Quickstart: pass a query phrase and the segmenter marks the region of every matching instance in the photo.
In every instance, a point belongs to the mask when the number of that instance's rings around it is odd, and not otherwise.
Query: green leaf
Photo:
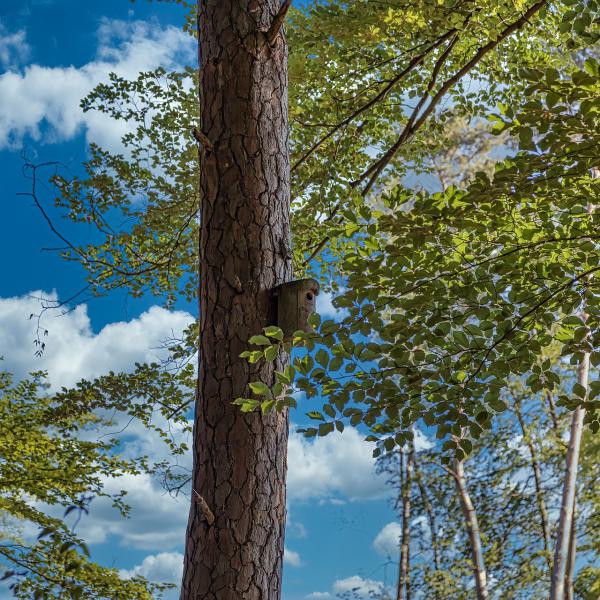
[[[253,393],[257,395],[270,396],[270,391],[269,387],[263,382],[257,381],[259,382],[250,382],[249,386]]]
[[[264,332],[266,336],[282,341],[284,337],[283,331],[278,327],[274,326],[269,326],[264,328]]]
[[[271,341],[266,337],[262,335],[255,335],[250,338],[249,341],[250,344],[267,346],[265,345],[271,345]]]
[[[306,413],[309,418],[313,420],[318,420],[325,421],[325,419],[323,415],[318,411],[308,411],[310,412]]]
[[[327,368],[329,361],[329,357],[328,353],[324,350],[323,349],[319,349],[316,354],[315,358],[318,364],[319,364],[325,369]]]
[[[273,361],[277,358],[279,351],[279,350],[278,346],[269,346],[269,347],[265,349],[264,354],[265,358],[268,362],[272,362]]]

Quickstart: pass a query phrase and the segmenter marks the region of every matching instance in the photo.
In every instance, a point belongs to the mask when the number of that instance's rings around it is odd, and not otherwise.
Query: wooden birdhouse
[[[319,292],[319,283],[313,279],[301,279],[282,284],[273,290],[276,298],[277,326],[284,332],[284,339],[291,340],[294,332],[300,330],[308,332],[312,331],[312,327],[308,323],[309,316],[314,313],[316,309],[316,297]]]

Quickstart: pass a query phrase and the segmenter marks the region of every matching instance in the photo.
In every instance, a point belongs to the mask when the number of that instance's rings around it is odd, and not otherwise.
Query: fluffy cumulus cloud
[[[375,538],[372,545],[375,551],[379,554],[385,557],[397,557],[399,545],[402,533],[402,529],[400,524],[396,522],[391,522],[384,526]]]
[[[117,543],[121,546],[151,551],[163,550],[168,551],[180,548],[183,543],[189,507],[189,498],[185,496],[174,497],[167,493],[160,485],[147,474],[131,475],[106,481],[105,490],[110,493],[117,493],[121,490],[127,490],[125,501],[132,508],[128,519],[124,519],[108,500],[103,498],[94,500],[90,507],[90,515],[82,518],[77,528],[77,533],[90,544]]]
[[[321,292],[317,297],[317,312],[323,317],[337,320],[341,320],[348,316],[348,311],[345,309],[336,308],[333,304],[333,294],[330,292]]]
[[[128,22],[104,20],[98,30],[98,47],[95,59],[80,66],[49,67],[33,63],[18,71],[13,69],[0,74],[0,148],[20,146],[25,136],[29,136],[36,141],[51,142],[67,140],[85,130],[87,138],[110,149],[119,149],[121,136],[128,130],[124,121],[115,121],[94,111],[84,114],[79,106],[80,101],[97,85],[108,80],[109,73],[113,72],[120,76],[133,79],[142,71],[152,70],[160,66],[173,70],[194,60],[194,40],[178,28],[140,21]],[[9,42],[0,42],[0,62],[11,60],[23,34],[19,31],[8,36]]]
[[[294,567],[301,567],[302,563],[299,553],[294,551],[290,550],[286,547],[284,550],[284,564]]]
[[[0,21],[0,68],[3,70],[11,70],[16,68],[26,60],[30,52],[30,48],[26,38],[26,32],[22,29],[17,31],[11,32]]]
[[[163,552],[158,554],[146,556],[140,565],[136,565],[132,570],[121,570],[120,575],[124,578],[130,578],[136,576],[142,576],[151,581],[155,582],[179,584],[182,576],[183,566],[183,555],[177,552]],[[165,592],[162,597],[165,600],[176,600],[179,596],[177,587]]]
[[[3,367],[20,377],[33,370],[48,370],[52,387],[69,386],[81,379],[101,375],[110,370],[130,370],[136,362],[153,362],[161,356],[158,347],[161,341],[180,333],[193,320],[189,314],[181,311],[169,311],[157,306],[152,307],[138,318],[125,322],[110,323],[97,333],[93,332],[86,305],[80,305],[72,311],[62,315],[55,312],[45,312],[42,325],[49,335],[41,334],[41,338],[46,345],[43,355],[35,360],[33,340],[37,337],[37,319],[29,317],[40,313],[40,297],[56,301],[56,295],[42,292],[34,292],[25,297],[0,298],[0,347],[4,356]]]
[[[121,577],[130,578],[137,576],[141,576],[151,581],[170,583],[178,583],[181,579],[183,568],[183,555],[177,552],[163,552],[158,554],[146,556],[140,565],[136,565],[132,570],[120,570]]]
[[[364,437],[355,429],[347,427],[342,434],[334,433],[322,438],[316,438],[310,441],[295,431],[291,432],[289,442],[288,496],[294,500],[307,500],[313,498],[325,499],[334,503],[346,500],[368,500],[382,498],[389,493],[385,474],[377,473],[372,455],[374,444],[365,442]],[[415,433],[415,447],[417,451],[430,447],[431,443],[418,429]]]
[[[379,581],[369,579],[365,579],[357,575],[355,575],[344,579],[338,580],[333,584],[332,591],[337,594],[352,593],[359,598],[370,598],[375,594],[380,594],[383,592],[384,588],[383,584]]]
[[[353,500],[364,500],[384,497],[387,492],[384,475],[375,473],[375,462],[372,456],[373,444],[365,442],[362,435],[354,429],[348,428],[341,434],[336,433],[310,441],[295,431],[291,432],[289,443],[288,468],[288,494],[291,500],[306,500],[312,498],[342,498]]]

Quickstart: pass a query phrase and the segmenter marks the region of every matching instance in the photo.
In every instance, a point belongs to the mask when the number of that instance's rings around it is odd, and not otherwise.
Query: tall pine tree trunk
[[[249,395],[248,382],[255,380],[272,382],[274,368],[282,369],[288,357],[280,356],[274,363],[252,368],[238,355],[248,347],[247,339],[271,323],[270,289],[291,278],[289,226],[290,199],[287,114],[287,48],[277,15],[281,16],[279,0],[202,0],[198,2],[201,125],[196,137],[201,144],[200,327],[199,380],[194,433],[192,496],[185,550],[181,600],[274,600],[280,598],[285,524],[285,490],[288,414],[244,414],[231,401]]]

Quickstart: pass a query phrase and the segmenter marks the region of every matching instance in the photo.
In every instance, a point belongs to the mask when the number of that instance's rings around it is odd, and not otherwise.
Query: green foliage
[[[553,547],[546,545],[542,524],[545,519],[550,544],[555,538],[556,514],[559,508],[566,448],[563,440],[568,431],[570,416],[568,410],[556,410],[553,406],[553,395],[532,394],[523,379],[510,379],[502,395],[508,408],[474,444],[471,455],[465,462],[466,481],[478,517],[490,594],[509,600],[548,597]],[[470,546],[452,470],[440,463],[438,449],[433,447],[416,452],[417,467],[410,494],[411,587],[416,597],[456,600],[467,600],[472,597],[471,581]],[[599,476],[598,454],[594,435],[588,435],[582,447],[577,516],[578,568],[576,587],[585,599],[597,585],[597,505],[592,481]],[[402,514],[398,461],[398,451],[381,456],[378,463],[397,491],[397,511]],[[575,376],[574,369],[563,366],[562,372],[566,385],[570,386]],[[560,368],[560,358],[555,354],[548,357],[556,368]],[[534,461],[539,471],[541,488],[536,487]]]
[[[93,225],[100,239],[82,246],[70,242],[63,255],[66,259],[80,262],[86,270],[92,291],[99,295],[124,286],[136,297],[148,292],[165,297],[167,304],[171,304],[181,294],[189,298],[195,297],[197,287],[196,256],[198,241],[198,166],[197,147],[192,136],[192,129],[198,119],[197,89],[193,69],[188,69],[181,73],[167,73],[162,69],[150,72],[140,73],[136,80],[130,81],[111,74],[110,83],[98,85],[82,102],[83,111],[97,110],[126,123],[127,133],[122,137],[125,154],[113,154],[92,143],[90,147],[91,157],[83,164],[87,175],[67,177],[63,172],[53,178],[58,194],[56,203],[72,221]]]
[[[319,426],[318,434],[328,433],[338,420],[368,426],[373,439],[384,441],[386,447],[403,443],[411,426],[421,419],[445,440],[444,449],[460,458],[466,453],[455,438],[467,433],[476,440],[507,407],[500,397],[509,375],[525,376],[532,392],[555,389],[561,378],[541,356],[551,345],[559,344],[561,354],[577,365],[585,352],[591,352],[593,365],[600,362],[597,351],[600,310],[598,287],[598,214],[586,208],[600,198],[600,182],[589,174],[598,157],[600,125],[594,103],[600,89],[597,62],[588,59],[584,70],[574,70],[568,78],[528,71],[524,75],[529,81],[521,111],[505,107],[501,127],[519,139],[520,152],[497,166],[492,181],[481,172],[465,190],[450,187],[439,193],[417,192],[398,184],[382,196],[382,208],[347,218],[356,225],[352,242],[345,245],[339,268],[346,276],[346,288],[333,302],[349,314],[341,323],[323,321],[316,335],[298,338],[297,345],[319,349],[313,357],[296,358],[294,365],[299,376],[293,383],[309,397],[322,396],[331,420]],[[572,393],[561,395],[560,402],[567,407],[585,406],[591,430],[599,429],[597,388],[588,397],[574,385]],[[550,109],[545,101],[551,92],[557,100]],[[580,316],[586,307],[587,322]]]
[[[473,4],[451,1],[390,2],[364,1],[345,3],[326,1],[314,3],[307,11],[294,12],[288,32],[291,48],[290,64],[293,186],[298,209],[293,229],[298,263],[306,268],[305,257],[327,247],[319,267],[329,275],[333,273],[331,255],[342,256],[346,246],[340,244],[364,203],[362,196],[370,189],[377,193],[374,177],[400,179],[415,169],[419,172],[432,155],[432,144],[444,136],[447,126],[457,119],[485,118],[497,102],[515,106],[528,84],[520,72],[523,67],[559,69],[565,65],[565,47],[581,52],[598,38],[598,9],[595,3],[573,1],[553,3],[550,11],[545,2],[486,1]],[[575,27],[579,13],[585,13],[586,28]],[[321,223],[316,233],[314,222]]]
[[[20,540],[16,532],[0,538],[0,569],[4,579],[10,580],[12,593],[19,598],[65,598],[150,599],[167,586],[151,584],[139,577],[128,580],[120,579],[117,569],[101,567],[90,560],[86,546],[61,519],[53,516],[43,507],[64,507],[66,514],[87,512],[89,503],[93,498],[106,497],[125,515],[127,510],[122,493],[108,496],[103,487],[103,479],[139,473],[141,465],[137,460],[126,460],[116,454],[116,440],[102,442],[85,440],[84,432],[93,432],[101,423],[101,419],[89,411],[89,407],[82,403],[73,403],[67,408],[60,397],[44,394],[44,374],[36,373],[29,379],[15,383],[7,372],[0,372],[0,490],[0,509],[5,520],[17,524],[25,522],[41,529],[38,540],[32,543]]]

